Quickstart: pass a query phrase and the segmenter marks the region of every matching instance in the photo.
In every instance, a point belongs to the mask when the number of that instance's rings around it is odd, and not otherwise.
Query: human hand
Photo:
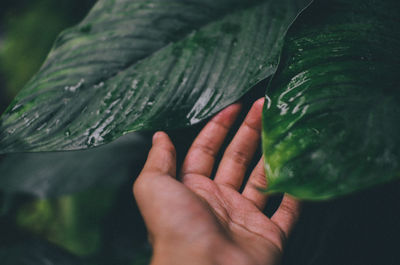
[[[259,144],[261,128],[261,115],[264,99],[256,101],[230,144],[227,148],[217,170],[215,177],[211,178],[215,158],[228,132],[240,110],[240,104],[232,105],[222,111],[207,124],[195,140],[188,152],[177,180],[175,148],[168,136],[162,132],[156,133],[153,138],[153,144],[146,163],[134,186],[135,197],[148,229],[150,241],[153,247],[153,255],[152,264],[274,264],[278,264],[281,257],[285,241],[299,214],[299,202],[289,196],[285,195],[278,209],[270,219],[262,213],[269,197],[257,189],[267,185],[261,158],[251,174],[242,193],[238,192],[249,164]]]

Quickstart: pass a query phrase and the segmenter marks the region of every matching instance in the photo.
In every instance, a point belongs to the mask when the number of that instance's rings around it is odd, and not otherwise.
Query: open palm
[[[175,149],[167,134],[160,132],[154,135],[152,148],[145,166],[134,186],[135,197],[145,220],[155,252],[152,263],[165,264],[165,257],[173,253],[172,264],[182,264],[178,261],[185,260],[194,264],[208,264],[203,260],[196,259],[196,254],[203,254],[214,260],[209,264],[277,264],[281,256],[284,242],[297,218],[299,210],[299,202],[286,195],[271,220],[262,213],[269,197],[258,190],[267,186],[261,159],[251,174],[242,193],[239,192],[248,166],[259,144],[260,138],[262,105],[265,100],[261,99],[254,104],[234,138],[226,150],[213,179],[211,177],[216,156],[231,126],[240,110],[240,104],[235,104],[225,109],[211,120],[200,133],[189,150],[177,180],[176,167]],[[157,260],[157,256],[162,256],[162,261]]]

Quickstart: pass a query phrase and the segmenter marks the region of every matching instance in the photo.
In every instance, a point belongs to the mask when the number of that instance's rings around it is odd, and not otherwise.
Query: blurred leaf
[[[61,0],[57,1],[47,0],[28,1],[24,0],[5,1],[2,5],[0,13],[0,29],[3,40],[0,40],[0,70],[5,79],[6,84],[5,88],[7,93],[8,100],[11,100],[15,95],[38,69],[44,60],[55,38],[60,31],[72,25],[86,13],[93,0]],[[79,1],[79,8],[77,7]]]
[[[15,154],[7,155],[0,163],[0,190],[9,193],[21,192],[31,194],[41,198],[61,195],[84,190],[90,187],[99,187],[116,186],[134,176],[137,171],[141,168],[150,146],[150,139],[148,137],[134,133],[125,136],[110,144],[97,148],[85,151],[67,152],[47,153]]]
[[[16,228],[14,232],[6,233],[8,238],[14,240],[16,231],[25,231],[19,238],[33,236],[42,238],[84,259],[86,264],[103,265],[113,264],[117,265],[134,264],[148,264],[152,249],[148,245],[145,227],[132,195],[132,185],[130,181],[118,188],[106,189],[93,189],[84,192],[52,199],[36,200],[25,203],[18,210],[16,216]],[[6,246],[16,244],[10,241]],[[4,229],[4,223],[1,228]]]
[[[97,253],[101,245],[101,235],[102,221],[105,214],[109,211],[113,201],[115,190],[109,189],[92,190],[94,189],[85,192],[67,196],[62,196],[56,199],[38,200],[25,204],[18,212],[16,223],[22,229],[47,240],[79,256],[88,256]]]
[[[400,28],[398,14],[400,14],[400,2],[396,0],[381,1],[367,0],[332,0],[328,1],[315,1],[296,21],[287,34],[278,70],[267,89],[268,101],[265,105],[263,123],[263,146],[269,186],[268,190],[272,192],[287,192],[297,197],[311,199],[323,199],[345,194],[399,177],[400,167],[400,127],[399,123],[400,111],[399,75],[400,63]]]
[[[63,18],[42,8],[36,7],[28,11],[14,20],[9,21],[7,24],[5,38],[2,47],[0,47],[0,67],[6,79],[9,95],[15,95],[23,86],[27,82],[34,72],[38,70],[54,38],[59,31],[65,28],[65,23]],[[48,25],[43,28],[43,24]],[[40,37],[37,36],[40,31]]]
[[[30,239],[14,244],[0,247],[0,259],[2,265],[78,265],[83,264],[78,258],[55,246],[42,240],[36,239]]]
[[[25,87],[12,103],[0,121],[0,153],[20,151],[71,150],[88,148],[109,142],[130,131],[176,127],[194,124],[210,116],[239,98],[254,85],[274,72],[283,37],[288,26],[309,1],[305,0],[287,0],[281,1],[263,0],[242,1],[236,0],[202,1],[122,1],[100,0],[82,22],[75,27],[65,31],[58,37],[45,63],[39,72]]]

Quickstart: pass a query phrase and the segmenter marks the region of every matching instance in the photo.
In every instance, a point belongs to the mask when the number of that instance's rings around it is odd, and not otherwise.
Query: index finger
[[[185,176],[194,175],[200,175],[208,177],[211,175],[215,159],[222,144],[229,130],[233,124],[241,108],[241,104],[237,103],[224,109],[211,120],[202,130],[196,138],[189,150],[182,166],[181,173],[184,182],[185,180]]]

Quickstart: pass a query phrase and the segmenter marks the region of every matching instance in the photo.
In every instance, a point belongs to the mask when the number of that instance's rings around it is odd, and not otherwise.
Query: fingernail
[[[259,104],[263,105],[265,101],[265,97],[263,97],[259,99],[255,102],[258,104]]]
[[[161,136],[161,132],[159,131],[157,132],[153,135],[152,141],[153,145],[157,139]]]
[[[261,98],[257,100],[256,100],[254,104],[252,105],[254,106],[258,109],[256,110],[260,109],[261,110],[263,108],[265,100],[265,98]]]

